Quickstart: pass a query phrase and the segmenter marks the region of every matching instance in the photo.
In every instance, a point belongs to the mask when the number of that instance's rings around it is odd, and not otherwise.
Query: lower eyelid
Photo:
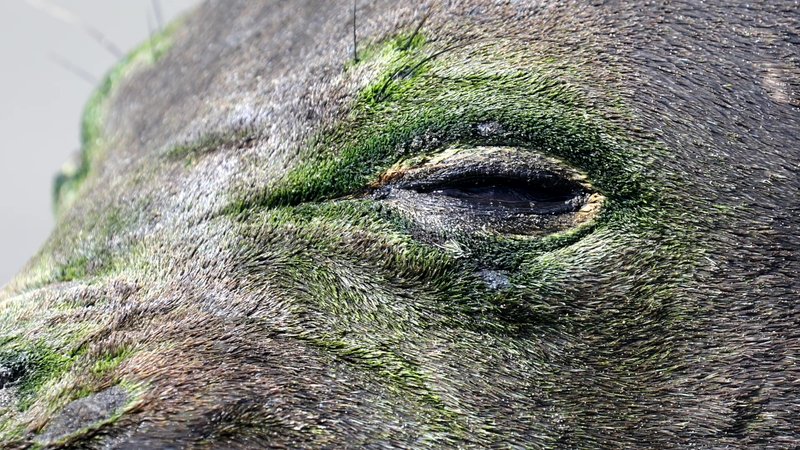
[[[541,237],[568,230],[590,222],[596,216],[605,197],[595,193],[586,193],[579,198],[573,199],[573,203],[567,202],[542,208],[536,211],[524,211],[520,209],[499,206],[483,208],[456,198],[419,193],[412,190],[386,188],[380,198],[376,198],[415,223],[421,232],[437,235],[458,235],[462,233],[498,233],[502,235],[510,235]]]

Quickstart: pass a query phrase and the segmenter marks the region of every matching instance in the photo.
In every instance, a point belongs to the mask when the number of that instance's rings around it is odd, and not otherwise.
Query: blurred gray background
[[[95,41],[79,26],[68,24],[32,6],[43,1],[1,0],[0,5],[0,58],[2,65],[0,72],[0,134],[2,141],[0,152],[0,286],[9,281],[38,249],[48,236],[54,225],[51,206],[52,178],[69,156],[79,148],[79,125],[83,107],[95,87],[118,58]],[[159,6],[163,22],[167,22],[197,4],[200,0],[116,0],[52,0],[45,2],[67,9],[85,23],[101,31],[117,47],[126,53],[147,38],[151,28],[157,28],[156,2]],[[86,74],[82,77],[63,67],[69,64]],[[85,80],[89,75],[94,81]]]

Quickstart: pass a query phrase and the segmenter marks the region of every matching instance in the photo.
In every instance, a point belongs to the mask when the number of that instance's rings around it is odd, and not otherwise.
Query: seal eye
[[[447,197],[458,200],[468,207],[478,210],[500,209],[527,214],[545,214],[554,215],[575,212],[586,195],[585,190],[578,184],[562,178],[556,174],[545,171],[540,171],[530,178],[501,177],[492,175],[475,175],[463,177],[433,185],[422,185],[412,189],[421,194]]]
[[[601,195],[593,191],[583,175],[559,162],[528,151],[499,147],[476,147],[468,149],[450,149],[438,157],[393,168],[383,174],[382,181],[374,186],[373,197],[391,205],[415,221],[422,229],[436,234],[497,233],[517,235],[544,235],[566,230],[586,222],[594,216],[603,200]]]

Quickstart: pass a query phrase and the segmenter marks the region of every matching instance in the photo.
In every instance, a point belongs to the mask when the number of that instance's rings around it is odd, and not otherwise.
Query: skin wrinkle
[[[210,1],[175,28],[160,60],[132,68],[102,99],[101,143],[72,202],[59,213],[59,227],[22,274],[0,293],[0,376],[11,366],[15,380],[0,392],[0,439],[4,447],[157,448],[168,446],[203,448],[495,447],[566,448],[796,447],[800,440],[797,306],[800,236],[796,147],[800,120],[796,102],[798,56],[796,4],[785,0],[762,5],[633,2],[357,2],[359,62],[352,61],[352,5],[349,0],[321,7],[311,0],[291,2]],[[592,222],[543,236],[516,236],[465,225],[459,230],[422,223],[423,209],[401,209],[365,194],[394,167],[418,167],[453,147],[517,149],[553,161],[566,173],[579,173],[606,199]],[[97,420],[74,413],[86,404],[99,411]]]

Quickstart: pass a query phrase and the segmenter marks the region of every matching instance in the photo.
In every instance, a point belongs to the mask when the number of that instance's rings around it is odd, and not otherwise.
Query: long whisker
[[[159,31],[163,30],[164,25],[161,4],[159,0],[152,0],[153,11],[154,11],[156,22],[158,32]]]
[[[51,60],[62,68],[72,73],[87,82],[92,86],[96,86],[99,84],[99,80],[94,77],[94,75],[74,64],[70,61],[58,55],[54,54],[50,54]]]
[[[77,15],[66,9],[47,0],[26,0],[27,3],[52,17],[65,23],[79,27],[98,43],[119,60],[123,57],[124,53],[114,44],[101,31],[80,19]]]
[[[394,71],[392,75],[385,80],[380,88],[376,93],[376,98],[383,99],[384,96],[390,84],[398,77],[405,75],[411,75],[425,64],[435,59],[444,54],[460,48],[473,44],[473,42],[462,42],[449,45],[444,48],[429,55],[418,62],[414,66],[408,67],[401,67]]]
[[[153,41],[152,39],[155,33],[153,22],[152,14],[148,11],[146,14],[146,18],[148,30],[149,43],[148,45],[154,61],[155,59],[155,50],[153,45]]]
[[[357,4],[357,0],[353,0],[353,56],[354,62],[358,63],[357,41],[356,16]]]
[[[413,32],[402,47],[402,50],[408,50],[412,44],[413,40],[419,33],[424,24],[430,16],[431,12],[427,12],[422,18],[415,28]]]

